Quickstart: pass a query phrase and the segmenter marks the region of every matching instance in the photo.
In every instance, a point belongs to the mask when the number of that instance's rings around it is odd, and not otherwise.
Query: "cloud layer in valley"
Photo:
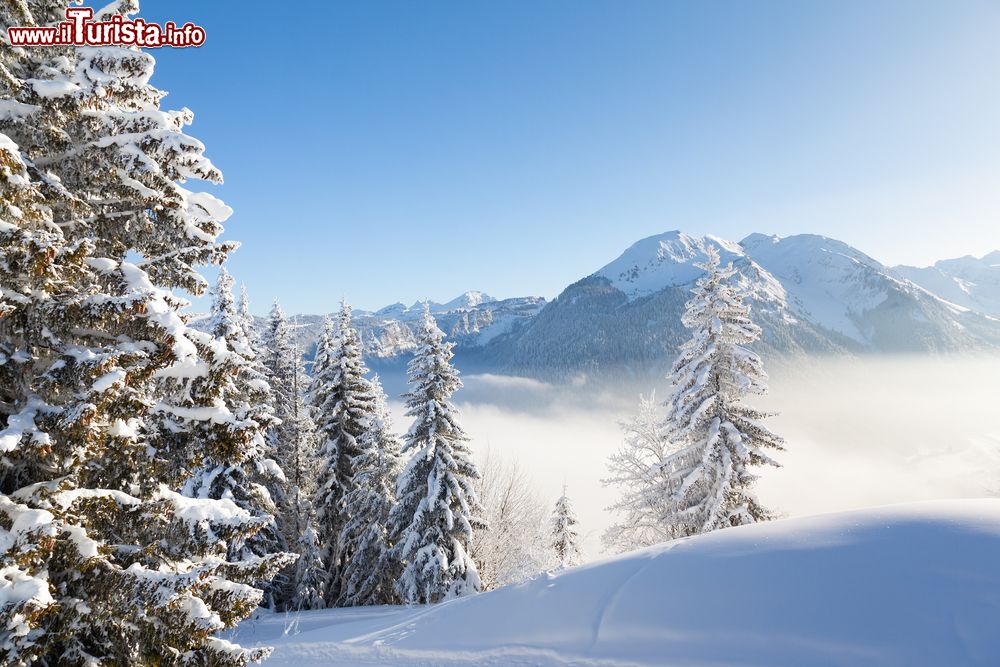
[[[780,455],[781,469],[762,471],[758,494],[767,505],[791,517],[873,505],[1000,493],[1000,357],[868,357],[859,359],[831,358],[772,367],[771,393],[757,403],[781,413],[769,421],[773,430],[787,438],[788,450]],[[490,449],[517,460],[530,471],[541,493],[554,502],[565,482],[575,503],[586,539],[584,546],[587,559],[601,557],[600,535],[612,519],[604,508],[615,499],[615,489],[602,487],[606,457],[621,445],[620,423],[636,407],[638,396],[652,387],[555,386],[534,380],[492,375],[466,376],[466,387],[456,395],[464,425],[478,453]],[[407,425],[397,404],[397,424]],[[665,387],[659,387],[657,396],[665,396]]]

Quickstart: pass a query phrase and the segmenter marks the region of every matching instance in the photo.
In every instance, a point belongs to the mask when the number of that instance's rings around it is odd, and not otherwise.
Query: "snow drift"
[[[732,529],[661,545],[506,588],[429,607],[348,609],[270,616],[243,623],[235,634],[241,643],[271,644],[277,648],[268,665],[778,665],[998,665],[1000,652],[1000,499],[918,503],[781,521]]]

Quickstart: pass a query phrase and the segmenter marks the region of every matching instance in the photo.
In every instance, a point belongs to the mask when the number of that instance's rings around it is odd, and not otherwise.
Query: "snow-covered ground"
[[[268,665],[487,665],[491,666],[620,665],[768,665],[959,666],[1000,664],[1000,499],[926,502],[772,522],[669,543],[484,594],[429,607],[352,609],[268,616],[243,624],[234,635],[238,642],[276,646]]]

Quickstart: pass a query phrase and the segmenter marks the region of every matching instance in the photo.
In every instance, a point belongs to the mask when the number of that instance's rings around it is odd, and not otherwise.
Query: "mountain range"
[[[718,248],[724,262],[732,262],[752,307],[752,317],[764,330],[758,351],[781,355],[828,353],[941,353],[1000,348],[1000,250],[978,259],[971,257],[940,261],[932,267],[887,266],[842,241],[807,233],[783,238],[753,233],[738,243],[713,236],[697,237],[673,230],[638,241],[610,263],[565,288],[557,298],[525,297],[498,300],[480,292],[467,292],[449,302],[428,304],[434,318],[456,345],[456,364],[465,372],[506,373],[553,380],[567,380],[599,375],[643,377],[664,372],[688,334],[679,320],[693,283],[703,272],[695,265],[706,259],[709,244]],[[394,304],[373,312],[355,310],[355,318],[370,366],[398,370],[415,346],[415,328],[424,304]],[[322,316],[302,315],[297,318],[300,339],[308,348],[318,333]]]

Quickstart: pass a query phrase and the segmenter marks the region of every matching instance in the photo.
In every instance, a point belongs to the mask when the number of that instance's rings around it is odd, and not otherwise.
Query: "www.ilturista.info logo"
[[[8,37],[12,46],[136,46],[146,48],[173,47],[179,48],[200,46],[205,43],[206,34],[204,29],[189,22],[179,27],[173,22],[167,22],[162,26],[139,19],[132,20],[116,14],[106,21],[92,21],[93,9],[86,7],[69,7],[65,13],[67,19],[53,26],[35,27],[24,26],[8,28]]]

